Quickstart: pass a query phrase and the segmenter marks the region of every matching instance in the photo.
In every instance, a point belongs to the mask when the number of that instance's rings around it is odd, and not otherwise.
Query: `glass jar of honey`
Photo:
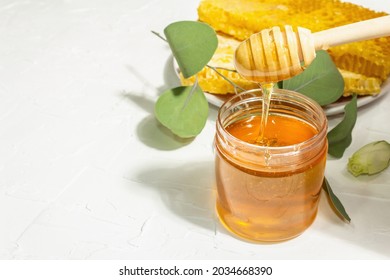
[[[301,94],[287,90],[275,89],[271,97],[267,121],[262,134],[262,139],[259,139],[263,106],[261,89],[244,92],[233,97],[222,105],[219,111],[216,127],[215,147],[216,153],[215,165],[216,171],[217,196],[216,207],[219,218],[226,228],[234,234],[247,240],[258,242],[277,242],[287,240],[297,236],[310,226],[316,217],[326,161],[327,149],[327,120],[323,110],[316,102]]]

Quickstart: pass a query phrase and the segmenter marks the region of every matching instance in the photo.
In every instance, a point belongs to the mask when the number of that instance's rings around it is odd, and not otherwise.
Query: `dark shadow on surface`
[[[194,138],[188,138],[184,139],[179,137],[175,135],[168,129],[162,125],[157,120],[154,115],[149,115],[151,116],[146,117],[138,124],[137,129],[137,135],[141,142],[150,147],[160,150],[174,150],[182,147],[191,143]]]
[[[137,71],[137,69],[130,65],[125,66],[131,74],[135,77],[143,84],[145,88],[148,88],[158,92],[158,96],[159,95],[166,90],[172,88],[179,86],[180,86],[180,80],[177,73],[176,74],[173,62],[173,57],[171,54],[167,59],[164,66],[163,73],[163,81],[164,81],[163,85],[156,87],[155,85],[151,84],[148,78],[149,77],[144,77],[142,74]]]
[[[214,188],[215,184],[214,169],[214,161],[201,162],[189,163],[182,165],[163,168],[159,167],[153,167],[138,174],[136,179],[154,188],[160,195],[162,200],[168,209],[181,218],[194,224],[215,232],[216,228],[215,207],[215,193]]]
[[[173,62],[173,55],[169,56],[165,64],[164,69],[163,78],[164,76],[164,85],[158,88],[159,92],[162,92],[168,89],[176,87],[181,85],[180,82],[180,80],[175,70]]]
[[[357,195],[338,191],[335,182],[331,182],[333,190],[342,202],[351,219],[350,223],[343,221],[335,212],[324,190],[322,192],[318,215],[312,230],[319,230],[322,234],[326,233],[332,236],[333,239],[341,240],[350,246],[353,250],[357,247],[380,254],[382,256],[377,259],[386,259],[390,257],[390,232],[387,225],[388,218],[390,214],[386,213],[378,213],[378,208],[372,209],[372,202],[369,202],[370,194],[366,193]],[[361,259],[363,256],[350,257],[349,253],[340,252],[334,251],[332,259]],[[317,259],[325,259],[319,251]],[[373,219],[366,219],[371,216]],[[344,246],[344,249],[349,247]],[[372,197],[370,199],[376,199]],[[374,216],[379,214],[379,216]]]
[[[158,122],[154,115],[154,101],[151,99],[141,95],[137,94],[133,94],[129,92],[123,92],[121,95],[122,97],[130,102],[132,102],[141,108],[146,112],[150,114],[139,122],[136,129],[137,135],[140,141],[146,145],[153,148],[160,150],[172,150],[180,148],[192,142],[193,138],[184,139],[176,136],[168,129]]]
[[[120,93],[120,97],[127,101],[135,104],[146,112],[150,114],[154,114],[154,107],[155,101],[150,97],[145,96],[139,93],[125,92]]]
[[[194,138],[188,138],[184,139],[177,136],[158,122],[154,115],[155,102],[157,101],[157,96],[150,96],[141,92],[122,92],[120,96],[124,99],[135,104],[146,112],[150,114],[150,115],[144,118],[137,126],[137,135],[141,142],[150,147],[160,150],[174,150],[187,145],[192,142]],[[181,85],[178,77],[174,70],[173,61],[172,56],[169,56],[164,67],[164,85],[157,88],[149,82],[147,78],[142,76],[137,70],[130,65],[126,67],[133,76],[134,76],[144,85],[145,91],[151,90],[160,94],[166,90]]]

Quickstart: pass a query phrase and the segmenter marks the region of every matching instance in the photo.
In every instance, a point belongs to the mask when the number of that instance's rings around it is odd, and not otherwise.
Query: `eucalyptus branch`
[[[224,70],[236,73],[238,73],[235,69],[231,69],[223,67],[213,67],[217,70]]]
[[[229,83],[234,87],[236,93],[237,93],[237,89],[240,89],[241,91],[245,91],[245,89],[241,87],[240,86],[229,79],[217,70],[223,70],[230,71],[236,73],[238,72],[234,69],[230,69],[223,67],[216,67],[208,65],[205,65],[214,71],[221,77]],[[167,39],[157,32],[152,30],[151,32],[158,37],[166,42],[168,42]],[[196,82],[197,84],[197,81]]]
[[[152,30],[151,32],[158,37],[166,42],[167,42],[167,39],[162,36],[162,35],[157,32]]]
[[[191,88],[191,90],[180,111],[181,111],[187,107],[189,102],[193,95],[195,91],[198,86],[198,77],[196,74],[195,79],[195,81]]]

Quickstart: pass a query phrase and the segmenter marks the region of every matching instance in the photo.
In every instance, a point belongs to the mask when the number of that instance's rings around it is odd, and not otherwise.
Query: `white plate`
[[[358,97],[357,104],[358,108],[362,107],[375,101],[385,94],[390,94],[390,80],[389,78],[382,87],[380,94],[375,96],[364,96]],[[324,110],[327,116],[337,115],[344,112],[344,106],[350,101],[348,100],[343,101],[331,104],[324,107]],[[212,94],[205,92],[205,96],[209,103],[217,107],[219,107],[232,95],[224,95]]]
[[[381,97],[386,94],[390,93],[390,79],[387,79],[383,85],[382,84],[381,90],[379,94],[375,96],[362,96],[358,97],[357,102],[357,107],[359,108],[376,101]],[[325,106],[324,109],[327,115],[329,116],[338,114],[344,112],[344,107],[348,101],[341,101],[343,102],[338,102]]]
[[[380,94],[373,96],[362,96],[358,97],[357,103],[357,107],[359,108],[371,103],[377,100],[382,96],[386,94],[390,94],[390,77],[382,86]],[[324,107],[324,110],[327,116],[337,115],[344,112],[344,107],[349,101],[347,98],[345,101],[341,101],[330,104]],[[231,94],[227,95],[216,94],[212,94],[205,91],[205,96],[209,103],[217,107],[221,107],[224,102],[232,96]],[[175,73],[179,76],[179,68],[175,60],[173,58],[173,64],[175,69]]]

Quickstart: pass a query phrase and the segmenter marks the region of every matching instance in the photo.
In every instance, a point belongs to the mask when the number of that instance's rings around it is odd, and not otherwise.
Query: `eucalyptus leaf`
[[[208,103],[203,92],[196,83],[192,86],[180,86],[166,91],[160,96],[155,105],[155,115],[158,120],[175,134],[183,138],[189,138],[198,135],[202,130],[206,122],[208,115]]]
[[[338,198],[334,193],[330,186],[330,185],[326,178],[324,178],[323,182],[322,187],[327,194],[332,206],[338,215],[339,215],[344,219],[349,222],[351,221],[351,218],[350,218],[341,202]]]
[[[312,63],[300,74],[290,79],[283,81],[283,88],[301,93],[315,100],[322,106],[330,104],[338,100],[342,96],[344,89],[344,82],[343,78],[327,52],[322,50],[316,52],[316,57]]]
[[[328,153],[333,156],[340,159],[343,155],[346,148],[351,144],[352,140],[352,136],[351,134],[357,119],[357,97],[358,96],[354,95],[349,103],[345,106],[344,110],[345,112],[343,120],[327,134],[328,142],[329,146]]]
[[[199,72],[209,62],[218,46],[218,40],[214,29],[204,23],[196,21],[178,21],[180,22],[175,22],[169,25],[164,29],[164,33],[174,56],[182,73],[184,78],[188,78]]]

